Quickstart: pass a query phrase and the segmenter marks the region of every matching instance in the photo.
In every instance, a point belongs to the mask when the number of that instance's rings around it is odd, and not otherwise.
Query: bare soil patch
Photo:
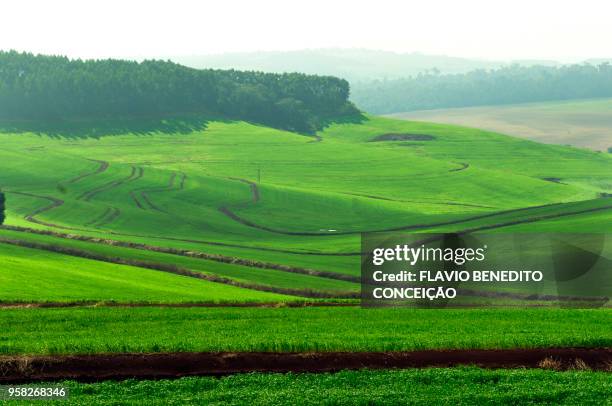
[[[606,370],[612,358],[612,348],[593,349],[577,348],[550,348],[544,349],[470,350],[430,350],[407,352],[334,352],[278,353],[257,352],[127,354],[117,354],[46,356],[0,356],[0,383],[73,379],[83,381],[135,378],[145,379],[158,378],[173,378],[200,375],[222,375],[252,372],[331,372],[348,369],[377,369],[400,368],[451,367],[462,365],[473,365],[486,368],[550,368],[548,360],[554,360],[555,370],[575,369],[577,364],[592,370]]]

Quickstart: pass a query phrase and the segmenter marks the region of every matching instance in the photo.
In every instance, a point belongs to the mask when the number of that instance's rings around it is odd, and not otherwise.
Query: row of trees
[[[120,60],[71,60],[65,57],[32,55],[32,54],[12,52],[0,52],[0,119],[38,119],[158,115],[185,113],[198,113],[219,114],[232,119],[243,119],[290,130],[310,132],[319,128],[329,119],[360,114],[349,101],[349,85],[347,81],[333,77],[298,74],[275,74],[229,70],[197,70],[166,61],[145,61],[140,63]]]
[[[352,100],[361,108],[372,113],[379,114],[428,109],[491,105],[586,98],[612,97],[612,66],[606,63],[596,66],[587,64],[556,67],[536,66],[526,67],[515,65],[493,70],[477,70],[464,74],[442,75],[434,73],[424,74],[403,79],[384,81],[377,81],[352,84]]]

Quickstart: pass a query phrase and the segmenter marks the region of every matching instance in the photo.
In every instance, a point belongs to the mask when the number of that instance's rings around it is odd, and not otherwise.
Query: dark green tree
[[[333,77],[308,75],[296,73],[277,74],[228,70],[197,70],[166,61],[145,61],[140,63],[122,60],[72,60],[62,57],[36,55],[12,52],[0,52],[0,119],[21,120],[40,120],[78,118],[93,118],[159,116],[190,113],[221,115],[230,119],[246,120],[285,129],[309,132],[319,129],[323,122],[340,116],[361,115],[349,101],[349,85],[345,80]]]
[[[513,65],[494,70],[477,70],[463,74],[441,75],[434,72],[395,80],[387,80],[352,84],[352,99],[361,108],[369,112],[377,114],[417,110],[533,102],[606,97],[612,97],[612,66],[606,63],[596,66],[588,64],[562,66],[558,67]]]
[[[0,192],[0,225],[2,225],[5,219],[5,197],[4,193]]]

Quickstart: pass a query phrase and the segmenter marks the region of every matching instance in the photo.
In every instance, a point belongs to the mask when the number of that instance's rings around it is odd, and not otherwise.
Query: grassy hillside
[[[572,101],[520,104],[505,106],[479,107],[432,110],[393,114],[392,117],[412,120],[453,124],[495,131],[549,144],[567,144],[606,152],[608,148],[612,146],[612,99],[593,99]]]
[[[540,223],[549,231],[609,231],[612,202],[599,196],[612,191],[612,160],[611,156],[562,146],[545,145],[480,130],[452,126],[369,117],[359,123],[335,123],[311,137],[242,122],[210,121],[184,115],[163,123],[144,119],[115,122],[56,122],[53,131],[31,131],[6,125],[0,136],[0,183],[7,197],[7,225],[54,231],[54,236],[37,236],[26,232],[2,231],[0,237],[71,247],[109,257],[176,265],[192,271],[266,288],[296,289],[349,295],[357,290],[359,238],[362,231],[407,230],[413,231],[482,229],[502,231],[516,226],[522,231],[540,230]],[[220,256],[222,260],[198,257],[192,253]],[[129,248],[135,243],[149,247],[141,251]],[[75,241],[74,236],[87,236],[88,241]],[[192,128],[185,132],[171,128]]]
[[[612,346],[610,309],[560,309],[538,296],[525,307],[524,297],[470,293],[461,304],[514,306],[522,308],[460,309],[365,309],[358,307],[361,232],[382,230],[504,232],[610,232],[612,217],[612,156],[581,149],[541,144],[488,131],[367,116],[361,122],[337,122],[310,136],[243,122],[184,115],[166,119],[0,123],[0,185],[6,196],[7,220],[0,233],[0,352],[7,372],[16,364],[19,374],[29,374],[29,356],[52,357],[77,354],[155,356],[161,353],[226,352],[327,352],[410,351],[442,349],[504,349],[508,350],[562,347],[602,348]],[[397,402],[408,398],[425,403],[442,398],[449,401],[581,403],[606,397],[603,372],[453,369],[342,372],[338,374],[243,374],[218,380],[203,377],[168,381],[116,381],[91,384],[68,382],[73,404],[130,402],[160,404],[179,398],[183,403],[207,401],[230,402],[297,403],[343,400]],[[558,295],[557,285],[546,285],[539,293]],[[57,366],[70,375],[66,361],[57,357]],[[534,391],[534,382],[546,385]]]
[[[1,302],[93,302],[100,301],[154,303],[224,302],[229,303],[250,301],[275,302],[291,299],[289,297],[226,285],[148,269],[113,264],[9,245],[0,244],[0,256],[3,266],[0,270]]]

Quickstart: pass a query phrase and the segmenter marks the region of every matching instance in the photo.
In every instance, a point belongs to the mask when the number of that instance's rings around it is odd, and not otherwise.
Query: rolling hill
[[[0,182],[7,197],[7,224],[11,229],[0,230],[0,238],[30,242],[27,248],[51,251],[59,245],[73,250],[70,255],[110,262],[114,258],[151,263],[159,269],[172,264],[184,272],[205,274],[210,282],[310,298],[353,298],[358,292],[360,232],[398,230],[415,231],[502,230],[513,227],[534,230],[606,232],[610,228],[611,201],[602,197],[610,193],[611,156],[562,146],[546,145],[482,130],[365,116],[360,122],[334,123],[312,137],[239,121],[216,121],[199,116],[174,116],[161,123],[151,119],[122,120],[119,127],[108,121],[65,121],[51,133],[15,127],[0,134]],[[184,128],[194,122],[206,122],[190,132],[172,133],[168,128]],[[74,128],[96,128],[96,134],[78,130]],[[157,129],[142,133],[141,128]],[[143,294],[142,302],[152,298]]]

